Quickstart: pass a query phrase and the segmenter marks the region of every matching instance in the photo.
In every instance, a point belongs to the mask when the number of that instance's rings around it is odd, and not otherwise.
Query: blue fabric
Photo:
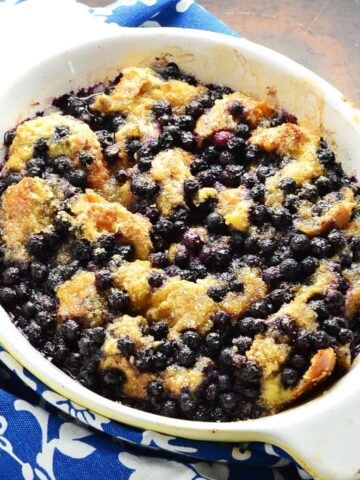
[[[130,1],[125,1],[121,0],[106,8],[106,22],[119,24],[123,26],[132,27],[142,26],[146,21],[158,22],[162,26],[193,28],[238,36],[238,35],[222,22],[216,18],[199,5],[191,0],[180,0]],[[104,9],[96,9],[90,9],[94,13],[100,15]]]
[[[175,438],[149,431],[141,431],[109,420],[81,407],[53,392],[24,369],[7,353],[0,349],[0,480],[34,479],[47,480],[82,480],[119,479],[142,480],[150,478],[157,480],[193,480],[197,479],[224,480],[288,480],[311,479],[286,453],[275,447],[259,443],[243,444],[231,444],[193,441]],[[121,0],[105,8],[89,9],[91,13],[103,18],[107,22],[132,27],[151,25],[189,27],[236,35],[233,31],[197,4],[188,0]],[[14,5],[25,0],[6,0]]]

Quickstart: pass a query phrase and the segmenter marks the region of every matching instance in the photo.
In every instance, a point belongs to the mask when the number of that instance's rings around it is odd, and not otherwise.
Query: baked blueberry
[[[310,246],[310,241],[306,235],[302,234],[297,234],[292,237],[291,242],[291,247],[295,254],[296,253],[305,254],[308,250]]]
[[[285,368],[284,368],[281,374],[281,377],[282,381],[286,387],[291,387],[295,386],[298,382],[300,378],[298,371],[292,368],[288,367],[287,367]]]
[[[189,346],[184,344],[180,344],[175,358],[177,362],[180,366],[188,367],[189,368],[193,366],[195,362],[196,356],[194,352]]]
[[[266,330],[266,324],[263,320],[254,318],[252,317],[246,317],[244,318],[239,320],[238,326],[238,330],[241,335],[252,337],[258,333],[264,333]]]
[[[87,182],[87,176],[86,172],[80,169],[73,169],[75,170],[71,170],[68,174],[67,177],[70,183],[76,187],[85,187]]]
[[[213,213],[209,214],[206,220],[208,231],[216,233],[216,232],[220,232],[224,229],[225,225],[224,219],[221,214],[220,214],[216,212],[211,212]]]
[[[9,267],[3,272],[2,277],[4,285],[11,286],[16,284],[19,283],[20,279],[20,272],[19,268],[15,267]]]
[[[156,117],[160,117],[164,115],[171,115],[172,110],[171,106],[169,102],[165,100],[159,100],[161,101],[157,101],[153,104],[152,111]]]
[[[148,383],[147,388],[147,392],[150,396],[159,397],[164,393],[165,389],[163,381],[159,379],[155,379],[157,380],[152,380]]]
[[[196,180],[190,179],[192,180],[186,180],[184,183],[184,190],[185,194],[191,197],[198,191],[200,187],[198,181]]]
[[[185,108],[185,112],[187,116],[188,115],[194,118],[196,118],[202,115],[204,111],[204,108],[199,102],[194,100],[195,101],[190,102]]]
[[[119,169],[115,174],[115,178],[119,184],[123,184],[127,181],[128,177],[126,170],[122,169]]]
[[[159,186],[151,179],[139,174],[133,177],[130,184],[132,192],[140,197],[149,198],[154,197],[159,191]]]
[[[290,225],[292,221],[292,217],[290,213],[286,208],[282,207],[278,207],[271,211],[271,220],[275,227],[280,228],[282,228]]]
[[[218,351],[221,345],[221,339],[219,333],[215,332],[210,332],[206,337],[206,339],[205,339],[207,347],[209,348],[211,352],[215,352]]]
[[[281,262],[279,266],[279,270],[282,277],[287,280],[297,280],[300,269],[299,264],[295,259],[288,258]]]
[[[179,404],[181,411],[188,414],[192,412],[195,408],[196,404],[190,392],[184,391],[180,393]]]
[[[316,237],[311,240],[310,244],[311,250],[314,256],[318,258],[323,258],[328,256],[331,252],[331,246],[328,241],[324,238],[320,237]]]
[[[163,274],[159,272],[152,272],[148,279],[148,281],[149,285],[153,288],[158,288],[162,286],[165,280],[165,279]]]
[[[95,279],[96,278],[95,282],[96,286],[99,290],[105,290],[113,286],[113,276],[110,270],[102,270],[98,272],[97,271]]]
[[[150,335],[152,335],[157,341],[166,337],[169,331],[169,329],[168,325],[165,321],[161,320],[162,321],[155,322],[150,325],[148,330]]]
[[[0,288],[0,302],[4,305],[8,307],[13,306],[15,301],[16,301],[17,296],[16,292],[13,288],[7,287],[4,287]]]
[[[296,182],[293,178],[289,177],[286,177],[282,179],[280,183],[282,189],[287,193],[294,193],[296,190],[297,186]]]
[[[123,312],[125,311],[129,303],[129,295],[124,291],[116,289],[113,289],[111,293],[107,296],[107,300],[109,305],[110,310],[114,313],[118,313]]]
[[[129,357],[135,354],[136,352],[135,343],[132,339],[125,337],[117,340],[117,346],[120,351],[126,356]]]
[[[62,324],[61,327],[60,332],[66,343],[71,344],[78,341],[79,338],[81,333],[81,328],[79,324],[75,321],[73,320],[69,320]]]
[[[260,226],[264,224],[268,219],[268,210],[265,205],[257,205],[252,208],[251,213],[251,219],[253,224],[257,226]]]
[[[259,202],[263,201],[265,193],[265,187],[261,184],[254,184],[250,191],[250,195],[254,200]]]
[[[7,130],[4,135],[4,143],[8,148],[11,145],[16,135],[16,130],[15,128],[13,129]]]

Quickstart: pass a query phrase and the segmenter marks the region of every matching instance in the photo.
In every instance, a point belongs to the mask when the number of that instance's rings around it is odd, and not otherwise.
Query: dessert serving
[[[106,397],[149,412],[191,420],[220,422],[255,418],[279,412],[323,382],[347,371],[358,352],[360,340],[357,310],[360,305],[360,220],[357,203],[359,197],[356,179],[345,174],[333,152],[318,134],[299,124],[295,116],[249,96],[220,85],[204,85],[172,63],[156,68],[127,67],[112,83],[56,98],[51,109],[5,133],[7,155],[0,181],[1,273],[0,302],[34,347],[57,366],[90,389]]]

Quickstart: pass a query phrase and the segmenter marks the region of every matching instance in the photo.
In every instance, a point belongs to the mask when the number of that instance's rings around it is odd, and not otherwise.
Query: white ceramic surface
[[[336,90],[320,78],[284,56],[245,40],[206,32],[163,28],[140,30],[125,29],[118,33],[84,43],[52,56],[13,79],[12,83],[0,92],[0,135],[19,121],[49,105],[52,97],[79,87],[93,84],[107,76],[113,78],[120,68],[129,65],[149,65],[158,57],[165,57],[176,62],[185,70],[195,74],[205,82],[222,83],[277,104],[297,115],[300,120],[317,129],[331,142],[348,172],[357,172],[360,176],[360,113]],[[25,339],[13,325],[5,312],[0,308],[0,343],[23,365],[52,389],[84,406],[113,419],[135,426],[186,438],[236,442],[256,440],[272,442],[288,451],[316,478],[330,480],[354,480],[360,478],[360,459],[358,443],[360,432],[360,366],[356,365],[339,382],[323,395],[303,405],[295,407],[274,416],[255,420],[225,424],[193,422],[162,417],[126,407],[98,396],[72,380],[42,357]]]

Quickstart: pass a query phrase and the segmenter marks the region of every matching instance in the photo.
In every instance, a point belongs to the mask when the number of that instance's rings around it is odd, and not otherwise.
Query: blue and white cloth
[[[311,480],[310,476],[296,465],[286,453],[275,447],[259,443],[235,444],[204,442],[179,439],[149,431],[143,431],[114,422],[79,406],[52,391],[19,365],[9,354],[0,348],[0,480],[34,479],[43,480],[101,480],[146,480],[151,478],[158,480]],[[195,28],[236,35],[233,31],[192,0],[120,0],[104,8],[89,8],[81,6],[81,13],[84,25],[94,14],[102,25],[109,24],[107,28],[114,28],[114,24],[128,27],[151,26],[169,26]],[[19,5],[13,11],[19,11],[16,26],[29,24],[25,9],[32,13],[42,4],[42,23],[46,26],[46,17],[56,4],[60,8],[57,24],[61,24],[61,12],[72,6],[70,0],[0,0],[0,26],[11,6]],[[24,64],[26,57],[22,49],[22,59],[9,46],[16,50],[16,42],[1,42],[0,59],[17,57],[16,65]],[[66,27],[68,40],[71,32],[71,26],[68,21]],[[38,54],[40,43],[31,51]],[[48,33],[42,29],[42,40]]]

